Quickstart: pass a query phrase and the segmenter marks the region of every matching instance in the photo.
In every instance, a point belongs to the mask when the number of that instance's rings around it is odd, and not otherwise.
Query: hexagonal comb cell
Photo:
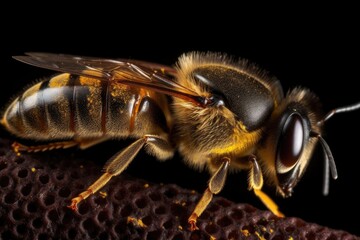
[[[24,153],[19,156],[12,151],[10,141],[0,140],[0,227],[0,239],[150,239],[168,239],[172,240],[185,239],[271,239],[275,240],[286,239],[357,239],[347,232],[334,230],[314,224],[307,223],[298,218],[287,218],[279,219],[267,211],[261,211],[247,204],[237,204],[220,197],[215,197],[209,207],[199,219],[198,224],[199,230],[192,232],[188,230],[187,219],[201,195],[192,191],[183,189],[175,185],[162,185],[149,183],[140,179],[136,179],[124,174],[114,179],[100,191],[79,204],[79,209],[75,212],[67,208],[71,198],[75,196],[84,189],[99,176],[101,168],[88,159],[77,159],[72,155],[60,156],[63,154],[28,154]]]

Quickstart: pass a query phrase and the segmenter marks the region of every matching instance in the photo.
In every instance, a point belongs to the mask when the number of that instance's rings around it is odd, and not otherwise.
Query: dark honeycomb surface
[[[88,159],[76,159],[69,151],[64,154],[57,150],[55,154],[38,154],[22,153],[18,156],[11,148],[11,142],[6,140],[0,140],[0,239],[195,239],[271,239],[275,240],[308,239],[312,240],[319,239],[333,240],[338,239],[360,239],[360,238],[343,231],[330,229],[316,224],[306,222],[298,218],[287,218],[279,219],[267,211],[261,211],[247,204],[238,204],[220,197],[215,197],[198,222],[199,230],[191,233],[188,229],[187,219],[201,195],[196,192],[184,189],[172,184],[155,184],[123,174],[114,179],[100,191],[79,204],[79,209],[75,212],[67,208],[71,199],[83,190],[100,175],[101,167]]]

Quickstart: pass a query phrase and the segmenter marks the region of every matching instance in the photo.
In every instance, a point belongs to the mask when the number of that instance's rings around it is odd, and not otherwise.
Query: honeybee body
[[[304,174],[317,142],[320,142],[325,154],[324,194],[328,193],[329,171],[333,178],[337,178],[336,166],[329,147],[321,135],[324,122],[337,112],[353,111],[360,108],[360,103],[343,108],[335,109],[326,115],[322,114],[318,98],[307,89],[295,88],[284,95],[279,81],[257,67],[242,60],[236,62],[221,54],[203,53],[183,54],[174,68],[154,63],[137,61],[102,59],[42,53],[30,53],[26,56],[19,56],[15,58],[31,65],[59,71],[64,73],[34,85],[13,101],[4,113],[1,123],[12,133],[23,138],[38,140],[63,141],[52,144],[29,147],[19,144],[15,144],[15,150],[42,151],[55,148],[77,146],[85,148],[105,140],[132,137],[136,141],[114,155],[105,166],[103,175],[83,192],[73,199],[69,207],[75,210],[80,202],[99,190],[113,177],[122,173],[142,148],[159,159],[164,160],[171,158],[175,150],[179,151],[187,164],[199,169],[207,168],[211,175],[208,186],[188,220],[191,230],[196,229],[196,221],[211,201],[213,194],[219,193],[224,185],[229,169],[248,170],[248,186],[273,213],[279,217],[283,216],[274,202],[261,190],[264,182],[263,176],[284,197],[289,197],[297,183]]]
[[[67,139],[95,139],[105,137],[113,138],[138,137],[148,134],[165,135],[170,123],[170,116],[168,112],[167,100],[163,95],[150,91],[91,78],[72,75],[64,73],[36,84],[27,90],[19,97],[14,100],[8,108],[3,117],[3,122],[9,131],[23,138],[38,140],[55,141]]]

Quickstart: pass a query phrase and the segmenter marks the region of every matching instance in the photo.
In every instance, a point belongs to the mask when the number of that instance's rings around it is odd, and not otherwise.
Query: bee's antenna
[[[320,125],[322,124],[329,119],[335,114],[344,112],[348,112],[353,111],[359,109],[360,109],[360,102],[358,103],[344,107],[337,108],[332,110],[326,114],[324,118],[320,121],[319,120],[318,125]]]
[[[331,172],[332,178],[336,180],[338,176],[336,167],[334,159],[331,151],[330,148],[326,142],[321,136],[319,133],[313,132],[311,130],[311,135],[312,137],[316,137],[320,142],[322,146],[324,153],[325,162],[324,167],[323,191],[323,195],[328,195],[329,191],[329,172]],[[329,119],[334,115],[338,113],[354,111],[360,109],[360,102],[351,105],[334,109],[327,113],[324,118],[317,123],[319,125],[323,125],[325,121]]]
[[[326,142],[321,136],[321,135],[315,132],[311,132],[311,136],[317,138],[320,142],[322,146],[322,148],[324,152],[324,158],[325,162],[324,169],[323,190],[323,195],[328,195],[329,191],[329,182],[330,184],[329,177],[330,179],[329,173],[329,169],[330,171],[333,179],[337,179],[338,177],[337,170],[334,158],[331,151],[329,146]]]

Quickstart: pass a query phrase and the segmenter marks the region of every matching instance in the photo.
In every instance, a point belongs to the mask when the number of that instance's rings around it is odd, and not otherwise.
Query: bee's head
[[[337,179],[337,171],[333,157],[329,147],[321,135],[324,122],[331,117],[334,113],[354,110],[360,108],[360,104],[358,104],[348,107],[333,110],[325,116],[321,113],[320,104],[317,97],[309,91],[305,89],[297,89],[290,92],[273,112],[269,125],[264,134],[264,140],[259,150],[259,154],[267,176],[277,187],[278,192],[285,197],[291,196],[293,189],[302,177],[310,160],[316,144],[319,141],[324,151],[325,165],[324,185],[323,190],[324,195],[328,195],[329,179],[329,169],[333,178]]]

